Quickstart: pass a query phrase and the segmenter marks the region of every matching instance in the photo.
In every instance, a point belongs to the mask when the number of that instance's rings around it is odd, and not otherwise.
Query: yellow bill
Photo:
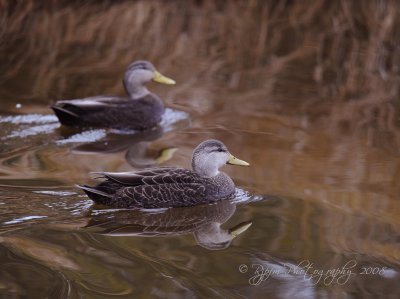
[[[232,165],[245,166],[249,166],[250,164],[248,162],[241,160],[237,158],[232,155],[230,155],[230,158],[228,162],[226,163]]]
[[[252,221],[245,221],[247,222],[243,222],[230,229],[229,230],[230,235],[234,238],[246,231],[252,224]]]
[[[163,75],[159,72],[156,70],[155,69],[154,74],[153,81],[163,84],[172,85],[176,84],[176,82],[174,80]]]
[[[160,164],[169,160],[173,157],[173,155],[178,149],[179,148],[171,147],[169,148],[162,149],[160,154],[156,159],[157,164]]]

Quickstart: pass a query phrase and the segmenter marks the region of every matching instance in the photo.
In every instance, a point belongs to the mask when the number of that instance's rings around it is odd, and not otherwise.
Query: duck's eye
[[[219,147],[218,152],[225,152],[225,150],[221,148],[220,149]]]

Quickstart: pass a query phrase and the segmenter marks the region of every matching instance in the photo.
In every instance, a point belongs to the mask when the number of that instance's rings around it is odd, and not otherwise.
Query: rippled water
[[[391,130],[374,122],[353,126],[351,121],[357,109],[347,110],[342,102],[332,100],[332,115],[316,104],[321,99],[304,73],[310,66],[302,61],[285,69],[279,57],[269,65],[281,73],[262,73],[258,68],[244,69],[225,80],[224,67],[205,59],[185,56],[193,65],[171,62],[172,77],[179,83],[171,88],[150,86],[169,106],[160,127],[145,133],[121,132],[102,129],[72,129],[61,127],[47,106],[55,99],[44,97],[30,101],[24,90],[19,93],[19,80],[5,92],[9,97],[0,100],[0,297],[9,298],[150,298],[400,298],[400,262],[400,154]],[[232,177],[238,187],[235,200],[194,208],[131,211],[99,208],[74,185],[94,183],[93,171],[127,171],[160,164],[189,167],[193,148],[208,137],[222,140],[234,155],[251,163],[249,168],[227,166],[223,169]],[[43,79],[40,84],[58,95],[53,89],[76,85],[69,94],[80,95],[99,89],[98,79],[107,86],[113,86],[121,80],[112,76],[120,71],[114,62],[118,55],[111,56],[100,70],[90,61],[81,68],[62,69],[70,81],[66,83],[51,73],[41,72],[42,78],[52,78],[59,84],[53,87]],[[246,231],[235,238],[231,232],[246,226]],[[94,77],[85,85],[79,81],[90,74]],[[343,112],[343,120],[333,124],[334,117]],[[189,55],[178,49],[172,56]],[[210,47],[210,52],[218,56],[218,48]],[[30,87],[21,74],[21,84]],[[127,55],[120,59],[120,64],[132,56]],[[374,112],[362,112],[373,119]],[[179,40],[185,45],[189,35]],[[119,12],[115,6],[110,17]],[[326,89],[333,88],[328,81]]]
[[[248,113],[236,113],[234,120],[228,112],[220,111],[217,118],[213,115],[196,119],[191,126],[187,114],[168,109],[164,132],[148,138],[144,149],[153,148],[153,152],[166,148],[178,149],[163,164],[188,167],[192,149],[201,140],[212,137],[223,140],[235,155],[251,162],[251,168],[227,166],[226,170],[239,186],[236,201],[198,209],[130,211],[97,209],[87,197],[74,187],[74,183],[90,183],[90,171],[125,171],[133,168],[127,155],[135,137],[102,130],[71,131],[61,129],[52,114],[24,114],[23,107],[19,115],[3,114],[0,118],[2,129],[0,200],[1,213],[0,220],[0,294],[5,296],[72,297],[146,296],[150,294],[155,297],[222,297],[318,298],[323,296],[382,295],[389,288],[397,293],[399,277],[398,216],[400,209],[395,181],[400,159],[384,150],[368,146],[362,137],[334,136],[320,129],[305,130],[265,117],[255,117]],[[227,232],[238,224],[250,221],[252,226],[239,237],[232,239]],[[327,270],[350,268],[351,274],[328,275]],[[108,146],[109,140],[113,140],[117,148]],[[85,145],[85,151],[76,147]]]

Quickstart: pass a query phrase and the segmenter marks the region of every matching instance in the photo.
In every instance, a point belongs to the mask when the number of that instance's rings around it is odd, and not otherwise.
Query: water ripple
[[[76,134],[73,135],[66,139],[56,141],[57,144],[79,143],[89,142],[93,142],[101,140],[102,138],[106,137],[106,130],[102,129],[97,129],[99,130],[92,130],[86,131]]]
[[[58,123],[54,123],[50,124],[35,126],[24,129],[14,131],[10,134],[1,139],[6,139],[18,137],[20,138],[35,135],[47,133],[50,133],[60,126],[60,124]]]
[[[24,216],[26,217],[22,217],[14,219],[9,221],[3,222],[4,225],[7,225],[20,223],[34,219],[48,218],[46,217],[48,216]]]
[[[58,122],[57,116],[53,115],[32,114],[27,115],[7,116],[0,116],[0,123],[24,124],[38,123],[39,124]]]

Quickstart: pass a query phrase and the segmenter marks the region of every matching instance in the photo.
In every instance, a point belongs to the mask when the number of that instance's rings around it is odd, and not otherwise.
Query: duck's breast
[[[235,187],[234,183],[230,177],[226,174],[222,172],[220,172],[217,176],[210,178],[209,177],[209,182],[206,187],[207,188],[207,192],[210,197],[214,197],[216,200],[229,197],[235,192]]]

